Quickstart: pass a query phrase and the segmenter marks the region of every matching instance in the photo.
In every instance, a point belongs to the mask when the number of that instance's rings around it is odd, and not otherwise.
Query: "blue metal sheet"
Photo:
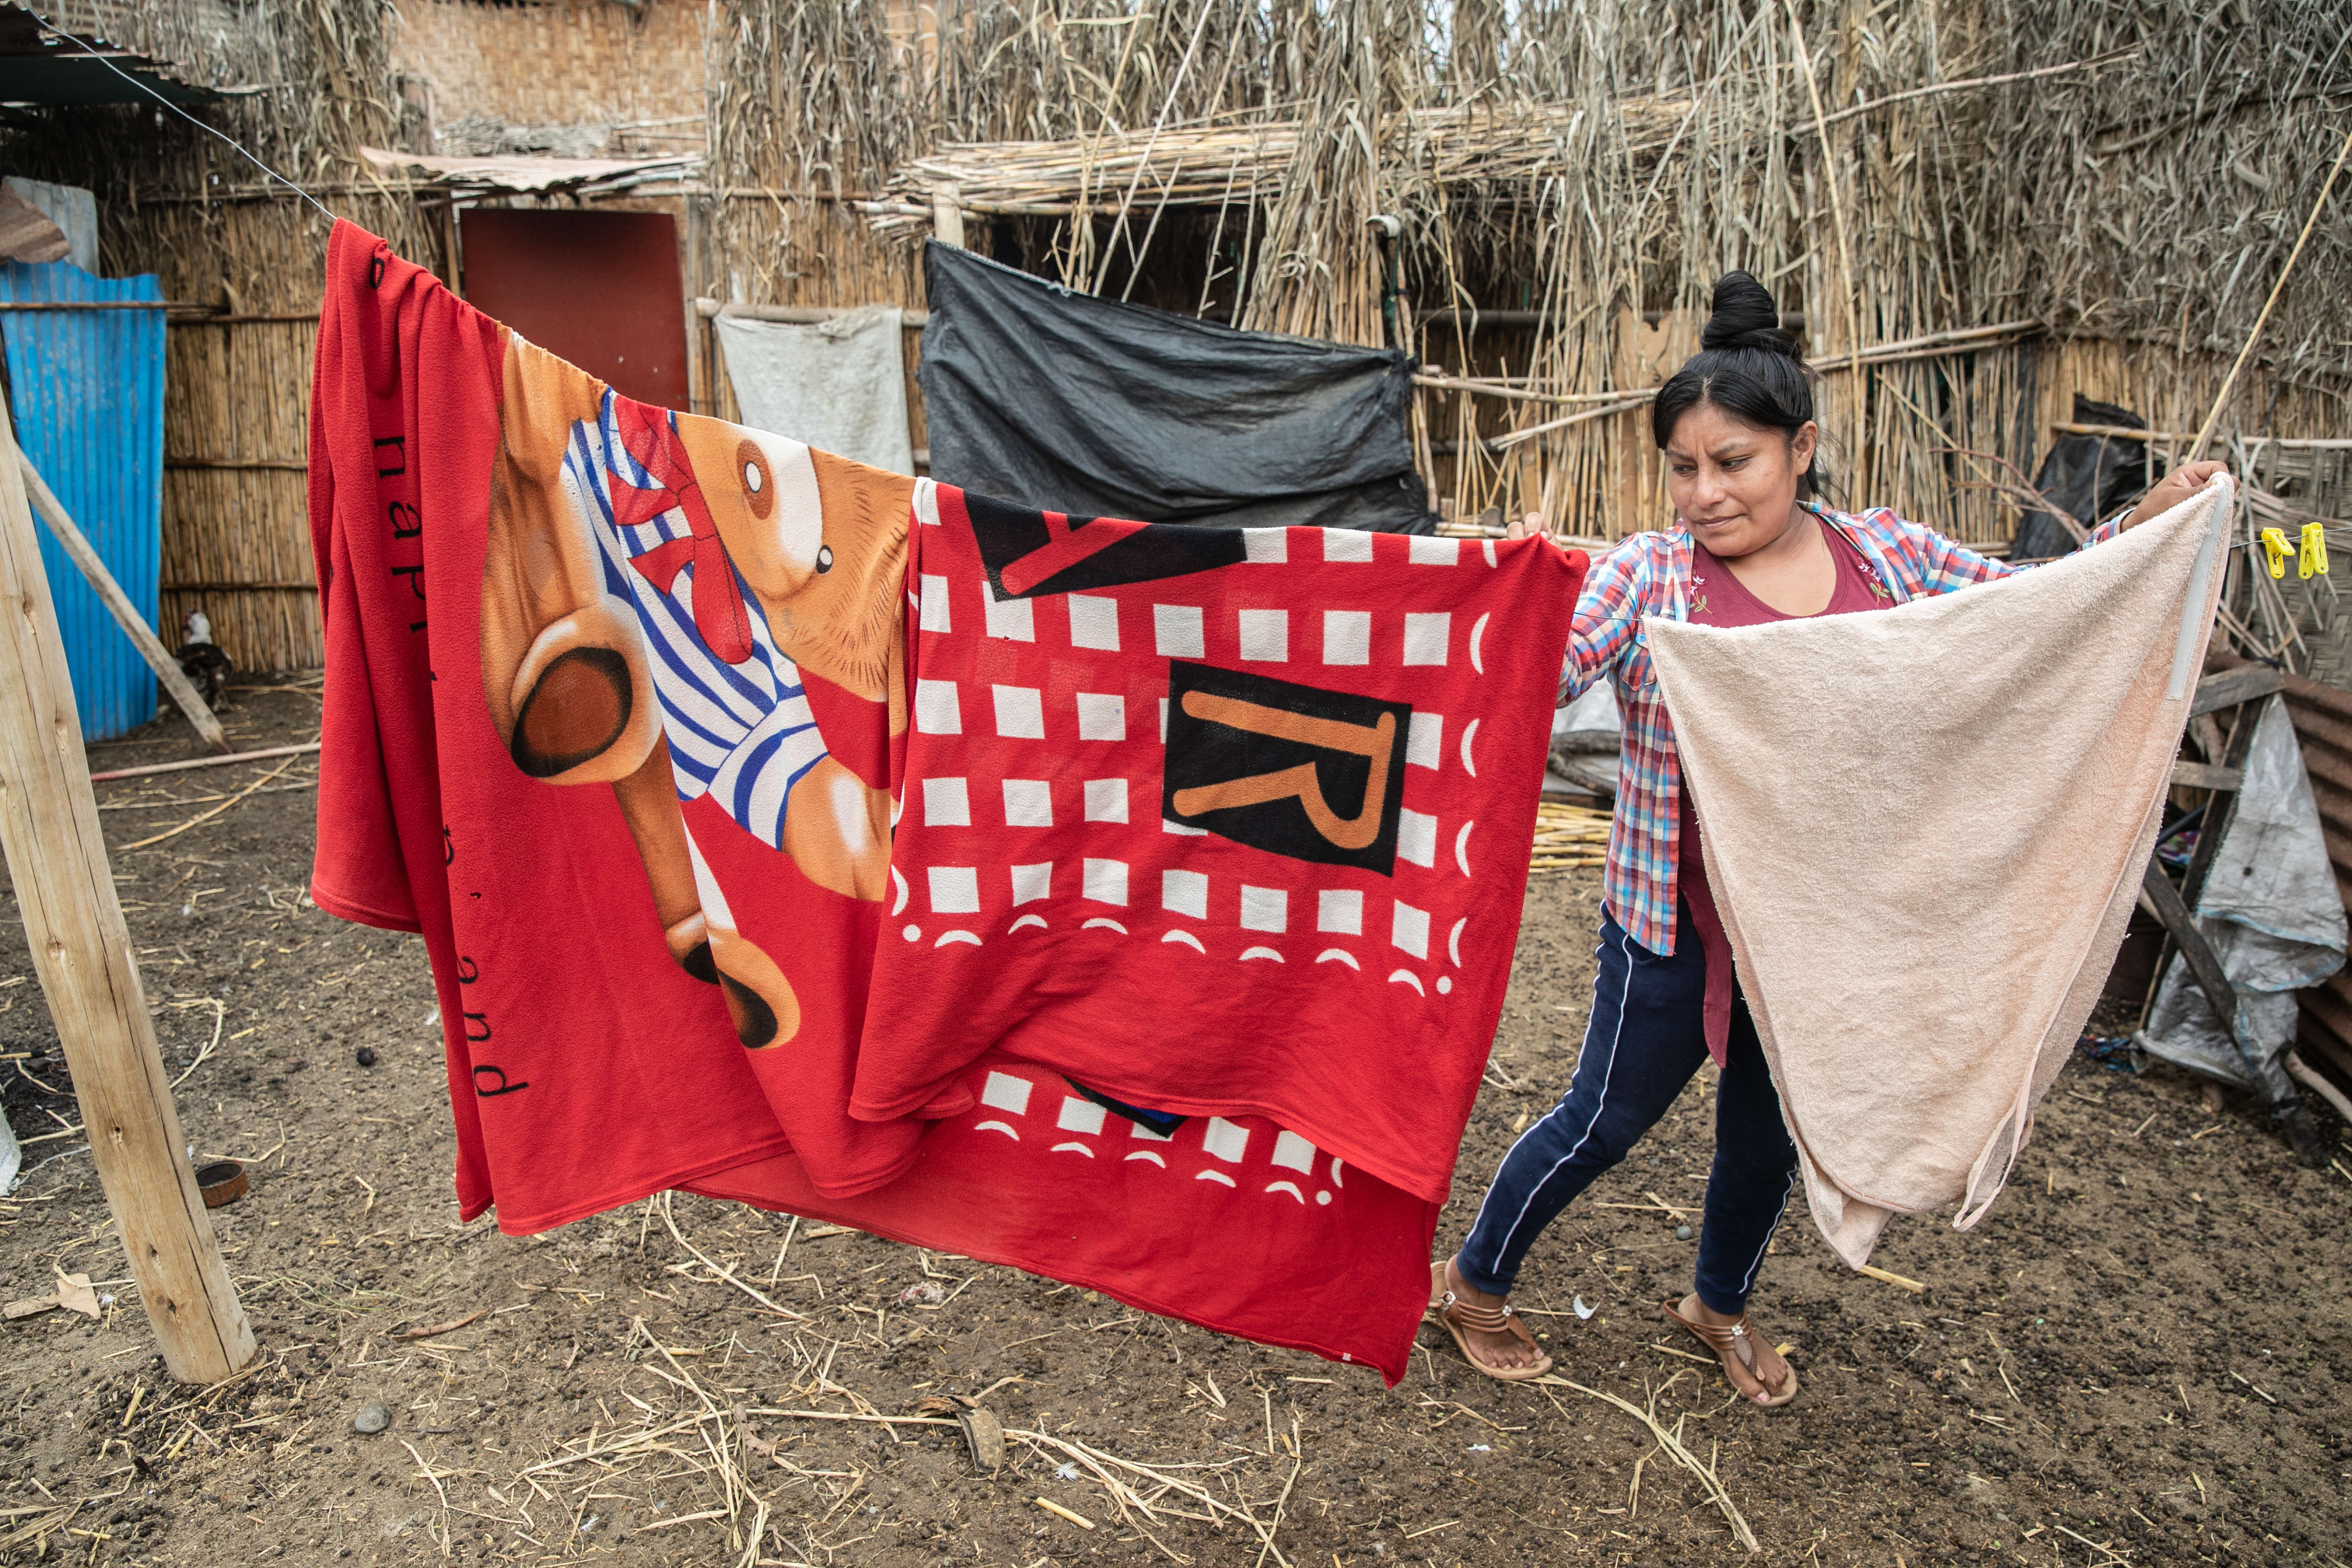
[[[165,321],[156,277],[102,279],[62,263],[0,266],[0,300],[17,301],[156,300],[158,308],[80,310],[0,310],[16,439],[151,626],[158,615]],[[86,741],[119,734],[148,721],[157,710],[157,680],[122,630],[44,526],[41,547]],[[176,627],[163,641],[177,646]]]

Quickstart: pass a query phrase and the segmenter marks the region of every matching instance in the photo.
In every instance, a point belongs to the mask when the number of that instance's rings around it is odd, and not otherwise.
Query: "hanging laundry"
[[[1423,1304],[1437,1203],[1347,1158],[1361,1130],[1309,1131],[1244,1076],[1162,1116],[1005,1040],[961,1053],[903,1115],[853,1117],[849,1100],[890,987],[929,983],[902,963],[908,870],[893,866],[892,822],[927,821],[931,797],[907,772],[937,704],[908,662],[925,616],[921,563],[963,552],[956,581],[980,616],[981,539],[931,524],[989,504],[751,429],[636,404],[499,327],[368,234],[344,223],[332,235],[313,390],[311,502],[328,653],[314,898],[331,913],[425,935],[445,1023],[461,1213],[525,1235],[674,1187],[787,1210],[1084,1284],[1149,1310],[1402,1375]],[[1360,749],[1315,781],[1341,827],[1360,887],[1427,872],[1437,851],[1405,810],[1437,813],[1436,780],[1508,833],[1517,774],[1528,812],[1575,569],[1543,543],[1469,550],[1449,573],[1405,556],[1435,542],[1385,541],[1349,591],[1263,563],[1267,537],[996,510],[1011,537],[1042,542],[993,568],[991,588],[1044,623],[1084,590],[1166,595],[1170,573],[1194,573],[1226,595],[1237,572],[1275,572],[1250,605],[1308,617],[1307,592],[1361,618],[1374,664],[1313,676],[1314,702],[1211,689],[1210,696],[1371,733],[1384,773],[1375,793]],[[1456,990],[1454,1022],[1400,1008],[1407,985],[1368,975],[1380,931],[1351,942],[1391,1035],[1356,1038],[1339,1074],[1434,1053],[1412,1137],[1451,1150],[1479,1073],[1516,929],[1515,847],[1488,893],[1423,892],[1423,909],[1476,910],[1458,966],[1441,925],[1389,966]],[[1194,1059],[1237,1031],[1280,1029],[1298,991],[1260,981],[1258,963],[1201,971],[1160,997],[1149,1028],[1118,1019],[1133,1059]],[[1444,732],[1465,771],[1403,784],[1442,736],[1413,721],[1433,690],[1492,703],[1486,735]],[[1266,804],[1187,812],[1245,845]],[[1300,563],[1354,548],[1301,530],[1270,536]],[[1034,906],[1059,928],[1085,908],[1074,881]],[[1053,778],[1082,773],[1095,753],[1065,726]],[[1368,1004],[1335,961],[1324,1007]],[[1158,802],[1157,764],[1137,760],[1129,781]],[[1223,647],[1175,664],[1214,680]],[[1493,612],[1517,615],[1506,654]],[[1231,760],[1231,743],[1171,752]],[[1541,585],[1557,608],[1510,598]],[[1135,666],[1167,687],[1174,665]]]
[[[904,363],[904,312],[897,307],[872,304],[818,323],[787,323],[719,315],[713,321],[732,389],[744,424],[874,468],[910,476],[914,469]]]
[[[2220,586],[2232,489],[2226,476],[2163,517],[2037,571],[1878,612],[1727,629],[1647,619],[1653,658],[1703,821],[1707,873],[1801,1159],[1814,1221],[1846,1262],[1863,1264],[1889,1216],[1960,1205],[1958,1226],[1973,1226],[1996,1197],[2031,1130],[2032,1109],[2067,1058],[2106,976],[2146,868]]]
[[[1413,463],[1409,435],[1412,361],[1403,353],[1226,327],[1062,288],[934,241],[924,251],[929,317],[923,334],[919,367],[932,475],[944,482],[1071,513],[1238,526],[1311,525],[1431,534],[1436,523]]]
[[[1556,679],[1584,563],[1541,540],[1508,543],[1318,530],[1172,529],[1018,510],[942,488],[919,511],[909,572],[919,598],[904,810],[893,855],[895,940],[884,942],[852,1110],[884,1121],[935,1102],[969,1061],[995,1047],[1042,1062],[1120,1100],[1193,1115],[1246,1106],[1386,1181],[1440,1203],[1497,1020],[1519,918]]]

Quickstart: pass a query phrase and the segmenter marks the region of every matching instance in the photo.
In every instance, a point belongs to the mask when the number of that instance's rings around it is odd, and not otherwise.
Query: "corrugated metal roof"
[[[104,280],[62,262],[0,267],[0,337],[4,335],[13,416],[19,444],[151,626],[158,614],[165,321],[159,282],[153,275]],[[156,677],[45,527],[40,544],[87,741],[134,729],[155,715]],[[5,301],[154,302],[155,309],[10,310]],[[167,647],[180,642],[176,626],[162,634]]]

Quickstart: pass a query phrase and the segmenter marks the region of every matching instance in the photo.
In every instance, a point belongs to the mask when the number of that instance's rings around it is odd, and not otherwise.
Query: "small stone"
[[[374,1066],[376,1059],[376,1053],[370,1047],[362,1046],[356,1051],[356,1059],[359,1066],[365,1068]]]
[[[374,1435],[386,1430],[392,1423],[393,1414],[390,1408],[382,1402],[370,1402],[362,1406],[357,1414],[353,1422],[354,1430],[364,1435]]]
[[[1686,1224],[1677,1226],[1675,1233],[1676,1239],[1686,1241],[1692,1238],[1693,1233],[1692,1227]]]

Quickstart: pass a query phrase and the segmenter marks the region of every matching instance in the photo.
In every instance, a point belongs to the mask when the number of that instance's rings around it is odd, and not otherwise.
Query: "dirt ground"
[[[1607,1393],[1647,1409],[1719,1483],[1772,1563],[2322,1563],[2352,1560],[2352,1371],[2344,1175],[2306,1171],[2242,1103],[2209,1115],[2194,1082],[2160,1068],[2138,1078],[2071,1062],[2006,1194],[1971,1233],[1928,1216],[1895,1223],[1874,1262],[1927,1287],[1920,1294],[1845,1270],[1793,1207],[1753,1307],[1803,1376],[1801,1400],[1770,1415],[1731,1404],[1722,1377],[1664,1332],[1654,1302],[1686,1289],[1694,1247],[1675,1227],[1702,1193],[1712,1128],[1702,1083],[1536,1247],[1518,1297],[1559,1362],[1559,1384],[1503,1386],[1472,1374],[1433,1327],[1403,1384],[1160,1321],[1066,1286],[697,1198],[639,1205],[524,1241],[455,1220],[450,1122],[422,943],[339,923],[304,900],[313,809],[310,757],[99,785],[121,892],[190,1142],[252,1164],[252,1192],[214,1220],[263,1351],[254,1369],[208,1393],[165,1381],[94,1175],[11,897],[0,927],[0,1078],[29,1173],[0,1204],[0,1298],[44,1294],[60,1268],[100,1282],[101,1319],[57,1310],[0,1330],[0,1562],[434,1563],[437,1562],[1038,1565],[1073,1560],[1268,1564],[1711,1563],[1746,1558],[1707,1489]],[[1532,886],[1507,1007],[1439,1244],[1456,1241],[1507,1141],[1567,1086],[1588,1003],[1598,874],[1575,872]],[[232,695],[232,736],[248,747],[310,738],[318,700],[309,683],[283,678]],[[885,1424],[945,1394],[975,1397],[1011,1435],[1003,1469],[977,1475],[955,1425]],[[175,718],[91,753],[99,768],[194,754]],[[133,848],[268,776],[257,791],[176,836]],[[362,1436],[353,1417],[373,1401],[390,1407],[390,1430]],[[482,1313],[436,1338],[395,1333]]]

